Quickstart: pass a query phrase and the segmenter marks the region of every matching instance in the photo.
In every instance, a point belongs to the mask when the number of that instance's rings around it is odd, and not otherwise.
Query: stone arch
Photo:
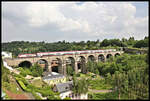
[[[88,61],[93,61],[94,63],[95,59],[94,55],[89,55],[88,57]]]
[[[20,67],[28,67],[28,68],[32,66],[32,63],[29,61],[26,60],[21,62],[17,65]]]
[[[116,52],[115,57],[120,56],[120,55],[121,54],[117,53]]]
[[[98,55],[98,61],[104,62],[105,60],[105,58],[103,54],[99,54],[101,55]]]
[[[37,63],[42,67],[44,71],[48,71],[48,61],[44,59],[40,59],[35,63]]]
[[[109,59],[112,55],[113,54],[107,54],[106,58]]]
[[[51,63],[51,70],[52,72],[56,72],[62,74],[63,72],[62,64],[62,60],[60,58],[56,58],[52,60]]]
[[[78,72],[86,73],[84,72],[86,72],[85,68],[86,69],[85,65],[86,63],[86,58],[83,56],[79,56],[77,59],[77,64],[78,70],[77,68]]]
[[[70,65],[75,72],[75,61],[74,57],[68,57],[65,59],[66,63],[66,68],[68,65],[69,67]]]

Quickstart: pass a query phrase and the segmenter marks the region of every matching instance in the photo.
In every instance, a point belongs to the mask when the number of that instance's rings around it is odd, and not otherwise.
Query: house
[[[61,83],[54,85],[53,91],[55,92],[59,92],[60,94],[61,99],[63,99],[67,97],[71,97],[72,91],[72,86],[73,82],[71,80],[70,82],[62,83]]]
[[[2,54],[2,58],[12,58],[12,53],[8,52],[4,52],[3,50]]]
[[[55,92],[59,92],[60,94],[60,98],[63,99],[67,97],[71,98],[72,99],[88,99],[88,95],[86,94],[79,94],[81,95],[77,94],[74,94],[72,90],[73,88],[73,81],[69,81],[65,83],[59,83],[55,85],[54,84],[53,91]]]
[[[51,73],[47,73],[43,78],[43,82],[44,80],[47,84],[52,85],[59,83],[62,83],[66,82],[66,76],[64,76],[64,75],[53,72]]]

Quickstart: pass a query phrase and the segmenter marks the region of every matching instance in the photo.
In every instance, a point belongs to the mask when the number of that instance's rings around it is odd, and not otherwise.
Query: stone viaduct
[[[56,67],[58,68],[58,72],[64,75],[66,75],[66,65],[68,64],[68,60],[69,60],[72,62],[70,63],[74,65],[73,69],[74,68],[75,73],[77,73],[79,69],[79,65],[78,65],[81,60],[84,60],[85,62],[86,63],[91,60],[96,62],[101,61],[105,61],[111,56],[116,57],[114,56],[120,55],[124,52],[122,51],[113,51],[115,52],[110,52],[98,53],[82,54],[70,55],[54,56],[45,56],[39,57],[17,58],[9,59],[7,58],[3,60],[6,61],[8,65],[13,67],[18,66],[19,66],[23,63],[27,63],[31,65],[30,66],[36,63],[38,63],[39,60],[41,60],[45,62],[45,68],[47,68],[47,70],[45,71],[52,72],[54,67],[56,69],[55,65],[59,67]],[[56,65],[55,63],[56,61]]]

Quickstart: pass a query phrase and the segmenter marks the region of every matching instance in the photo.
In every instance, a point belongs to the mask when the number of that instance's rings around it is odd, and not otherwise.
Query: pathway
[[[11,92],[7,90],[5,90],[5,91],[10,98],[13,99],[17,100],[22,99],[32,99],[30,98],[24,94],[16,94]]]
[[[94,93],[98,93],[100,92],[104,93],[113,92],[113,90],[100,90],[90,89],[88,90]]]

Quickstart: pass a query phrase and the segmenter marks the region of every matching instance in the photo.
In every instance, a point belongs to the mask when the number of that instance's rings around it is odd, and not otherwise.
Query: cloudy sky
[[[132,36],[137,40],[142,39],[146,36],[148,36],[148,6],[148,2],[2,2],[2,42],[19,41],[36,41],[55,42],[65,40],[70,42],[75,41],[80,41],[95,40],[99,39],[101,41],[106,38],[108,39],[117,38],[121,39],[122,38],[128,38]]]

